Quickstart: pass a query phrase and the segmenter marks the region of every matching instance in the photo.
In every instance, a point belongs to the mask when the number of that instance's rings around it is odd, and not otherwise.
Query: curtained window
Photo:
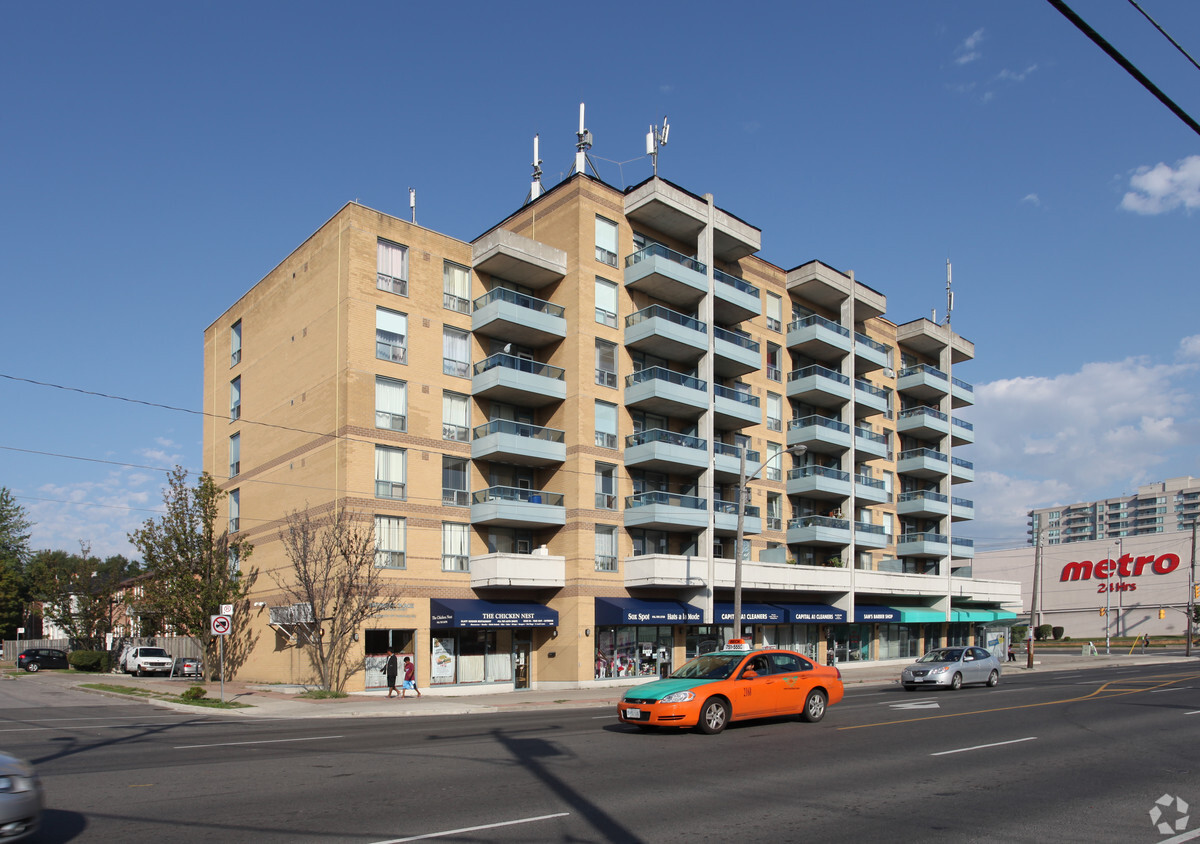
[[[402,381],[376,376],[376,427],[386,429],[403,432],[407,430],[407,384]]]

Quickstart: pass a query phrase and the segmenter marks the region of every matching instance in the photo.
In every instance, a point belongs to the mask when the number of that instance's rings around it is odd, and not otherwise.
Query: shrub
[[[206,695],[206,691],[202,686],[194,685],[180,694],[180,698],[187,700],[198,700],[204,698]]]
[[[1052,625],[1048,624],[1043,624],[1038,626],[1036,633],[1037,639],[1043,641],[1049,640],[1053,631]]]
[[[1052,629],[1052,635],[1055,640],[1063,640],[1064,628],[1060,626],[1054,626]]]
[[[68,655],[68,663],[77,670],[93,672],[110,672],[112,667],[112,659],[110,653],[105,651],[75,650]]]
[[[1023,641],[1027,638],[1028,627],[1025,625],[1014,625],[1012,628],[1012,642],[1018,642]]]

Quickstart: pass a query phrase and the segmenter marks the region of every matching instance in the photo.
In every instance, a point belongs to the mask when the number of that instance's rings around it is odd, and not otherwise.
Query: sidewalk
[[[401,717],[442,716],[567,708],[614,709],[622,694],[634,684],[623,683],[578,689],[538,689],[515,691],[483,691],[478,695],[446,694],[437,689],[422,689],[422,698],[387,699],[385,691],[359,692],[342,699],[312,700],[295,697],[302,687],[249,684],[229,681],[224,684],[224,700],[249,704],[245,709],[210,709],[169,701],[151,700],[151,704],[202,715],[259,718]],[[1086,656],[1048,652],[1035,654],[1034,673],[1104,667],[1156,665],[1200,665],[1200,658],[1147,654]],[[839,664],[848,693],[858,688],[895,686],[900,672],[911,660]],[[88,682],[137,686],[177,695],[195,683],[191,681],[109,675],[70,674],[48,674],[44,677],[77,687]],[[1022,654],[1018,661],[1002,664],[1007,676],[1030,671]],[[219,699],[221,688],[219,681],[205,684],[209,699]],[[128,696],[94,691],[128,700]]]

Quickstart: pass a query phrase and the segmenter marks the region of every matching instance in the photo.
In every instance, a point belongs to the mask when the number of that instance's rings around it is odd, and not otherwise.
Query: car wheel
[[[999,682],[999,672],[993,669],[989,676],[987,683],[987,687],[995,687]]]
[[[26,664],[25,668],[27,672],[34,673],[38,672],[40,669],[40,665],[36,662],[30,662]]]
[[[951,680],[950,687],[953,690],[957,690],[961,688],[962,684],[962,675],[958,673],[955,673]]]
[[[824,717],[827,706],[827,702],[825,694],[819,690],[813,690],[808,696],[802,714],[803,720],[812,723],[818,722]]]
[[[906,692],[911,692],[916,690],[916,686],[911,684],[907,684],[903,686],[903,687]]]
[[[726,727],[729,717],[729,706],[725,701],[716,697],[707,700],[702,707],[699,726],[702,732],[709,735],[718,734]]]
[[[134,670],[134,675],[138,677],[144,676],[143,668],[139,665],[137,665]]]

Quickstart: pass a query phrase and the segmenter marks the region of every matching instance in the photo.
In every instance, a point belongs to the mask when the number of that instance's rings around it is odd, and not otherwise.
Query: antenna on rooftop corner
[[[947,270],[946,283],[947,305],[945,321],[945,325],[950,326],[954,302],[954,295],[951,288],[952,280],[952,272],[951,263],[948,258],[946,262]]]
[[[541,166],[542,160],[539,156],[539,135],[535,134],[533,142],[533,166],[532,180],[529,197],[530,202],[537,199],[544,191],[541,182],[542,170]]]
[[[410,186],[409,191],[410,207],[412,224],[416,222],[415,212],[416,204],[416,190]]]
[[[593,136],[585,127],[585,104],[581,102],[579,113],[579,129],[577,133],[577,151],[574,172],[586,175],[587,159],[587,151],[593,146]]]
[[[654,176],[657,177],[657,160],[659,149],[667,144],[669,132],[669,124],[665,115],[661,129],[657,126],[651,126],[646,138],[646,153],[652,158],[653,172]]]

